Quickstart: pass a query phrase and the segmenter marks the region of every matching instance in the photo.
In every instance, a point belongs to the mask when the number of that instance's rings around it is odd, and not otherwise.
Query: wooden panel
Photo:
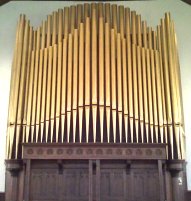
[[[125,179],[123,176],[123,175],[125,171],[124,169],[101,169],[101,183],[100,187],[101,191],[101,201],[112,201],[125,200],[125,194],[124,189]]]
[[[58,177],[57,170],[55,169],[35,169],[31,171],[31,181],[30,196],[30,200],[44,200],[57,201],[58,199]]]
[[[127,162],[122,160],[112,161],[97,160],[95,161],[90,160],[89,166],[88,164],[88,160],[84,161],[80,160],[72,161],[65,160],[59,165],[54,161],[48,161],[44,162],[40,161],[35,161],[32,163],[31,178],[30,200],[33,201],[41,200],[46,201],[50,200],[52,201],[56,200],[65,201],[88,201],[92,200],[109,201],[159,201],[159,176],[156,162],[138,162],[136,161],[132,162],[131,166],[127,166]],[[90,192],[89,190],[90,185],[92,190]]]
[[[162,159],[166,159],[166,148],[165,144],[127,144],[113,144],[102,143],[100,144],[93,144],[89,143],[89,144],[84,143],[76,144],[64,144],[52,143],[44,145],[40,143],[35,143],[33,144],[24,144],[24,148],[23,157],[25,159],[66,159],[72,160],[73,159],[138,159],[142,160],[147,159],[151,160]]]
[[[62,177],[62,182],[61,184],[63,188],[62,193],[61,191],[62,197],[61,195],[63,201],[88,201],[89,191],[89,187],[88,189],[89,184],[89,180],[88,169],[79,169],[73,168],[75,169],[70,168],[72,169],[64,169],[64,171]]]
[[[159,186],[159,179],[157,170],[149,169],[133,169],[131,175],[133,183],[131,184],[132,186],[133,191],[132,194],[132,200],[141,201],[153,201],[151,200],[159,201],[159,190],[158,192]]]

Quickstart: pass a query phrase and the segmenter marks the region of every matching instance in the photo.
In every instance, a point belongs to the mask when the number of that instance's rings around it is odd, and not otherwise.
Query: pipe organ
[[[180,75],[176,36],[174,25],[169,13],[167,13],[155,30],[147,25],[136,12],[122,6],[98,3],[86,4],[83,5],[71,6],[54,12],[47,17],[38,28],[34,29],[24,15],[21,15],[17,26],[16,39],[12,68],[10,94],[7,136],[7,159],[18,159],[22,157],[22,143],[61,143],[65,142],[70,143],[82,142],[87,143],[163,143],[168,145],[167,153],[169,159],[185,159],[185,149],[184,145],[185,137],[183,123]]]
[[[38,200],[65,201],[71,200],[76,201],[109,201],[113,200],[130,201],[186,201],[184,193],[186,188],[185,157],[185,140],[180,73],[177,45],[174,23],[168,12],[155,29],[151,28],[136,12],[122,6],[106,3],[86,3],[82,5],[72,5],[54,12],[47,17],[38,28],[33,28],[25,15],[21,15],[17,25],[16,40],[12,67],[7,135],[6,158],[6,201],[34,201]]]

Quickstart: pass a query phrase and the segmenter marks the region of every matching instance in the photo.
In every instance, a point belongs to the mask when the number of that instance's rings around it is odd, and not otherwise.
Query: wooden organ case
[[[154,31],[136,12],[122,6],[99,3],[70,6],[52,13],[35,31],[25,16],[21,15],[18,23],[11,78],[10,99],[7,134],[6,159],[6,201],[166,201],[185,201],[186,180],[185,171],[185,137],[183,123],[182,105],[179,64],[174,25],[168,12]]]

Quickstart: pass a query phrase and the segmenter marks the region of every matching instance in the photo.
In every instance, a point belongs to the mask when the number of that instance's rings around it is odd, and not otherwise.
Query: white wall
[[[65,2],[41,1],[36,2],[28,1],[29,2],[21,1],[13,1],[0,7],[0,192],[4,190],[4,180],[5,169],[4,165],[5,153],[7,117],[8,106],[9,88],[11,70],[11,66],[13,55],[13,50],[15,38],[16,26],[17,21],[21,13],[26,14],[28,19],[30,19],[33,26],[39,26],[42,20],[46,19],[46,16],[59,8],[79,3],[74,1]],[[165,12],[170,11],[171,15],[175,22],[175,26],[178,39],[179,52],[181,71],[183,98],[185,121],[185,129],[187,137],[187,165],[188,187],[191,191],[191,116],[191,58],[191,28],[190,24],[191,18],[191,6],[184,3],[179,0],[158,0],[152,1],[112,2],[110,3],[116,3],[128,7],[132,10],[135,10],[142,15],[142,19],[146,20],[150,26],[155,27],[163,16]]]

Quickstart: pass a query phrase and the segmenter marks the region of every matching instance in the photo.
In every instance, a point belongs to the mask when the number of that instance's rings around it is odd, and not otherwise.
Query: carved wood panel
[[[101,201],[112,201],[125,200],[125,181],[126,183],[124,176],[125,170],[121,169],[120,170],[116,169],[102,169],[101,172],[101,184],[100,188],[101,196]]]
[[[131,190],[132,188],[129,198],[133,201],[151,201],[156,200],[154,201],[159,201],[160,197],[159,192],[159,176],[157,170],[149,169],[132,169],[131,172]]]
[[[156,164],[146,164],[143,162],[139,164],[128,166],[125,161],[102,161],[101,159],[100,166],[95,168],[96,162],[92,167],[92,183],[93,191],[91,195],[93,201],[97,201],[100,195],[99,201],[159,201],[160,197],[159,192],[159,176],[157,166]],[[60,171],[57,164],[48,164],[44,163],[36,166],[32,166],[30,188],[30,201],[90,201],[90,195],[89,189],[90,181],[90,175],[88,161],[78,161],[68,162],[66,161]],[[98,180],[100,182],[100,186],[96,188]]]
[[[63,175],[61,175],[60,195],[61,200],[66,201],[88,201],[88,193],[89,187],[88,189],[89,184],[89,180],[88,169],[66,169],[63,171]]]
[[[33,200],[38,200],[47,201],[45,200],[53,201],[57,201],[58,189],[58,177],[57,170],[55,169],[49,169],[43,168],[45,169],[36,169],[32,170],[31,175],[31,188],[30,199]]]

